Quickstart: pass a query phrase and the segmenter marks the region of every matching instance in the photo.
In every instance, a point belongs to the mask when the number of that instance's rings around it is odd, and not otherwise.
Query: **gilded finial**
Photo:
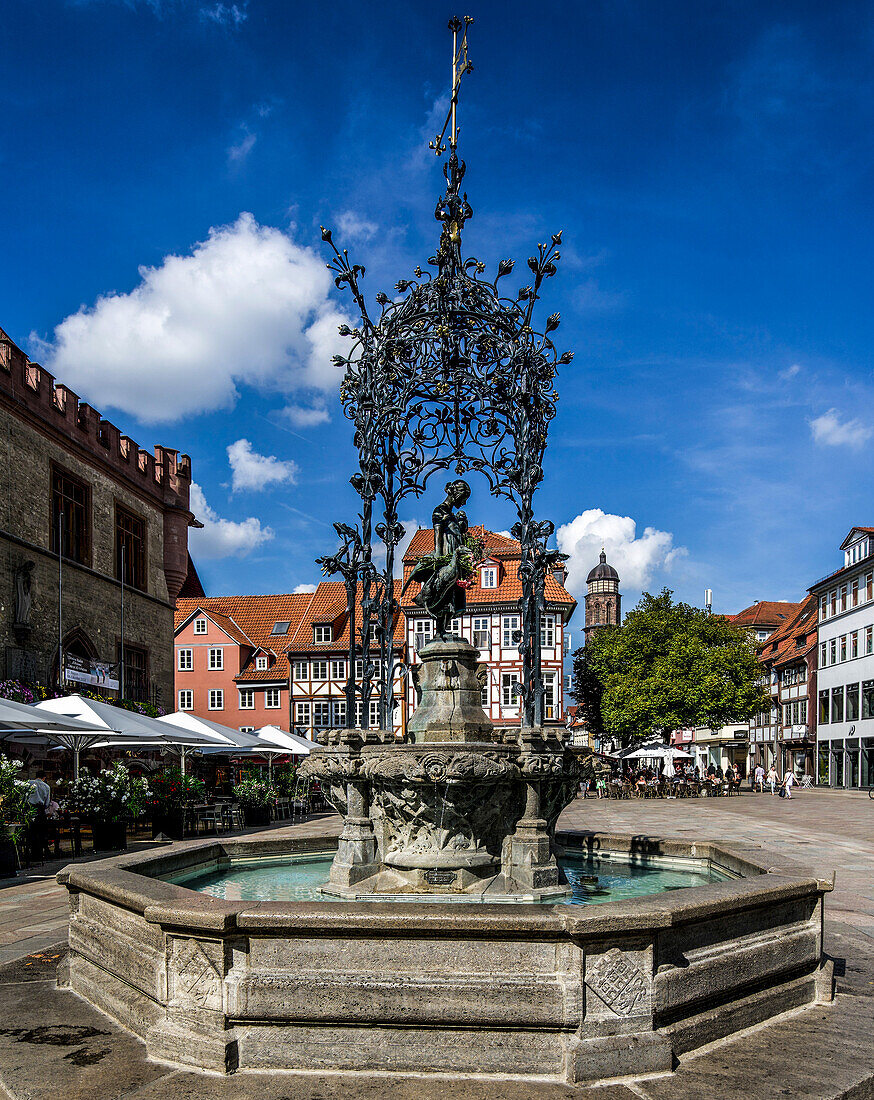
[[[458,129],[456,116],[459,90],[462,76],[473,70],[473,64],[468,60],[467,29],[474,21],[469,15],[462,18],[454,17],[448,22],[448,27],[453,33],[452,87],[449,111],[441,131],[429,145],[438,157],[447,149],[444,140],[448,127],[450,131],[449,149],[454,152],[457,146]],[[457,36],[463,28],[460,45]]]

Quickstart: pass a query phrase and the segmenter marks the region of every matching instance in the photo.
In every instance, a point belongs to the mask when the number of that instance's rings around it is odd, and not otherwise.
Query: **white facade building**
[[[874,528],[854,527],[841,545],[844,556],[844,567],[810,587],[810,591],[818,600],[817,742],[817,782],[836,787],[858,788],[874,785]]]

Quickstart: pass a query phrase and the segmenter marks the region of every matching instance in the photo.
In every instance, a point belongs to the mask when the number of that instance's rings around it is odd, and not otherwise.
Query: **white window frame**
[[[333,628],[331,624],[326,625],[322,624],[313,626],[313,638],[314,644],[327,644],[333,642]]]
[[[312,708],[313,726],[316,729],[327,729],[331,727],[331,704],[329,700],[313,700]]]
[[[506,615],[502,617],[502,644],[504,648],[518,648],[519,643],[513,640],[513,635],[520,630],[520,617],[517,615]]]
[[[327,659],[313,660],[312,665],[312,681],[324,682],[328,680],[329,667],[329,663]]]
[[[496,589],[498,586],[498,568],[494,565],[484,566],[481,570],[481,582],[480,587],[483,589]]]
[[[336,700],[333,705],[333,724],[335,728],[341,728],[345,727],[346,721],[346,700]]]
[[[177,669],[180,671],[193,671],[193,648],[180,648],[177,652]]]
[[[281,706],[281,689],[277,687],[265,689],[265,709],[279,709]]]
[[[223,647],[213,647],[209,649],[208,658],[208,670],[213,671],[224,671],[223,656]]]
[[[518,709],[519,703],[519,696],[513,692],[513,685],[520,682],[518,673],[514,672],[501,672],[501,706],[506,709]]]
[[[414,646],[417,652],[430,642],[434,637],[434,621],[429,618],[415,619],[414,626]]]
[[[255,709],[255,688],[239,688],[239,709]]]
[[[213,711],[219,711],[224,709],[224,693],[223,689],[209,689],[208,696],[208,710]]]
[[[208,631],[207,619],[203,617],[194,620],[193,627],[193,633],[196,635],[206,635]]]
[[[490,649],[491,643],[490,629],[491,621],[489,617],[474,617],[472,620],[472,636],[474,646],[480,649]]]
[[[256,727],[252,726],[242,726],[244,727],[239,727],[239,731],[243,733],[253,733]]]
[[[194,707],[194,694],[193,689],[180,689],[178,693],[178,706],[180,711],[193,711]]]
[[[293,679],[297,681],[305,681],[309,679],[309,662],[305,660],[295,660],[293,663]]]
[[[346,664],[346,659],[332,659],[330,663],[330,680],[341,680],[345,681],[347,677]]]
[[[265,654],[256,654],[255,666],[256,670],[266,670],[269,666],[269,657]]]
[[[295,724],[300,726],[311,727],[311,702],[308,700],[295,702]]]
[[[544,696],[543,694],[544,716],[545,719],[556,720],[560,717],[560,710],[558,692],[556,686],[556,672],[543,672],[543,676]]]
[[[543,615],[541,619],[541,648],[554,648],[555,644],[555,619],[553,615]]]

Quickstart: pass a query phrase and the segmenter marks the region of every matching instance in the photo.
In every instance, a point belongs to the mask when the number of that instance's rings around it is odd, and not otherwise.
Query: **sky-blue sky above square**
[[[874,27],[871,5],[852,3],[480,3],[471,10],[470,54],[475,68],[462,89],[460,146],[474,216],[464,231],[465,250],[493,267],[506,255],[523,262],[550,233],[563,230],[562,261],[542,306],[563,316],[556,343],[576,356],[562,371],[538,513],[556,522],[577,597],[602,544],[622,576],[627,607],[641,590],[668,586],[697,606],[711,586],[716,610],[734,611],[758,599],[798,599],[814,580],[841,564],[836,547],[852,525],[874,523],[869,477],[872,448],[871,298]],[[388,291],[434,252],[443,166],[426,147],[445,112],[450,69],[449,9],[428,3],[302,5],[281,0],[10,0],[4,7],[4,75],[2,83],[0,324],[19,345],[146,448],[161,442],[191,454],[203,532],[192,532],[191,549],[208,594],[289,591],[320,579],[313,559],[336,546],[331,524],[355,515],[351,434],[337,397],[336,326],[353,312],[327,276],[321,223],[367,268],[366,291]],[[474,477],[470,519],[504,531],[516,517]],[[439,485],[400,516],[410,531],[429,522]]]

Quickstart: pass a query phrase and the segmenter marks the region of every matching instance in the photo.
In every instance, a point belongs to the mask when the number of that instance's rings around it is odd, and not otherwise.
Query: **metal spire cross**
[[[429,142],[429,146],[439,157],[446,149],[444,142],[447,128],[450,128],[449,147],[454,153],[457,146],[458,130],[456,120],[456,114],[461,77],[473,70],[473,64],[468,60],[467,45],[467,27],[474,22],[472,17],[466,15],[463,20],[455,16],[447,24],[453,34],[452,89],[449,110],[442,129],[433,142]],[[459,45],[458,34],[463,28],[463,34]]]

